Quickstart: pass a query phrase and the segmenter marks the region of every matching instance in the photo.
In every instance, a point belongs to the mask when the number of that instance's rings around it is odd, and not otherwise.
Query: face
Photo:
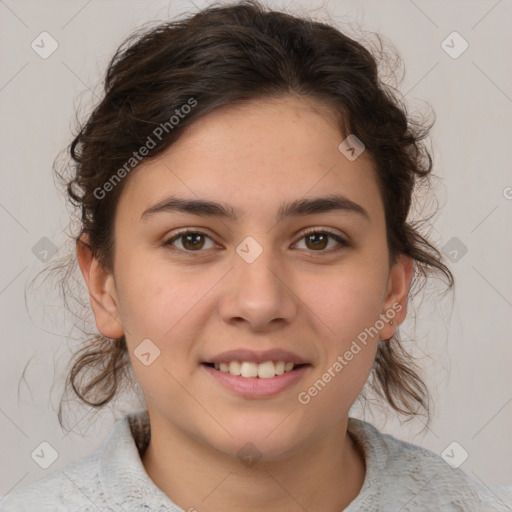
[[[364,152],[352,162],[337,149],[342,140],[339,127],[324,105],[294,98],[280,98],[217,110],[195,122],[171,148],[158,158],[141,164],[129,177],[118,204],[115,220],[115,250],[113,274],[105,273],[97,266],[81,265],[91,291],[97,324],[102,333],[112,338],[125,334],[134,371],[145,395],[151,419],[222,452],[235,455],[249,440],[267,457],[277,457],[326,436],[346,420],[350,408],[366,382],[373,363],[379,338],[388,339],[405,314],[405,303],[411,271],[410,260],[403,258],[390,267],[386,238],[384,209],[370,157]],[[234,376],[204,364],[246,360],[245,370],[278,373],[280,364],[255,366],[256,361],[283,361],[303,364],[284,374],[267,378]],[[184,201],[201,200],[218,203],[238,218],[220,215],[220,211],[185,211],[169,206],[146,211],[156,205],[162,206],[171,196]],[[308,201],[338,196],[338,202],[318,202],[316,210],[303,207]],[[394,327],[386,321],[393,317]]]

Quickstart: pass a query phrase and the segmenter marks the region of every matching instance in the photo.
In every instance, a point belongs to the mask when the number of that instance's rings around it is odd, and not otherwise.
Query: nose
[[[254,260],[245,257],[242,252],[235,254],[233,260],[233,268],[224,281],[220,306],[220,313],[225,322],[232,324],[246,324],[254,331],[267,331],[282,327],[292,321],[297,312],[298,296],[294,292],[291,274],[286,267],[286,262],[279,259],[271,249],[264,249]]]

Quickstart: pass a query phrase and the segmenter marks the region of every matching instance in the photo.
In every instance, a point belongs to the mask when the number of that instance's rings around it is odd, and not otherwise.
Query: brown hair
[[[122,43],[109,63],[104,83],[105,93],[68,148],[74,164],[70,167],[72,175],[57,174],[66,187],[70,202],[81,211],[80,229],[75,242],[85,233],[89,236],[90,248],[105,268],[112,269],[114,242],[112,229],[115,209],[126,180],[121,180],[100,198],[98,192],[152,135],[158,126],[166,126],[148,156],[155,157],[175,142],[186,127],[218,107],[266,97],[294,94],[326,103],[343,120],[339,135],[354,134],[362,141],[374,161],[377,180],[384,203],[390,263],[403,253],[415,260],[413,284],[424,282],[430,273],[440,273],[453,287],[453,277],[437,249],[420,234],[417,223],[408,222],[413,192],[421,185],[428,185],[433,161],[423,142],[431,127],[413,122],[395,90],[378,77],[378,58],[362,45],[330,25],[270,10],[251,0],[228,6],[213,6],[182,20],[162,23],[155,27],[139,30]],[[66,384],[89,406],[100,408],[115,397],[131,366],[124,336],[113,341],[94,333],[76,354]],[[403,349],[398,335],[384,343],[379,343],[371,381],[372,388],[401,414],[414,418],[422,408],[430,421],[428,389],[418,374],[413,358]],[[169,121],[192,97],[196,105],[172,127]]]

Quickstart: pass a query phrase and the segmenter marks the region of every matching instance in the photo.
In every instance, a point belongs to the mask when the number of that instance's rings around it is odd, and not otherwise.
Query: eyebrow
[[[141,214],[141,221],[145,221],[157,214],[182,212],[207,217],[215,217],[237,221],[244,217],[243,212],[227,204],[201,199],[188,199],[175,196],[170,196],[150,207]],[[356,214],[370,221],[369,213],[360,205],[342,195],[330,195],[325,197],[298,199],[281,205],[274,221],[279,222],[286,218],[333,212],[340,212]]]

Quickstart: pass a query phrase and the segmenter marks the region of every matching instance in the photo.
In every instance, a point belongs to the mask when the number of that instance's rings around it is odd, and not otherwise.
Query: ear
[[[81,271],[88,288],[91,304],[95,317],[97,329],[105,336],[112,339],[121,337],[124,333],[122,326],[119,320],[120,316],[119,313],[117,295],[113,273],[102,267],[93,254],[89,244],[89,239],[87,234],[83,234],[77,244],[77,255]]]
[[[392,338],[398,325],[405,319],[407,311],[407,299],[414,267],[414,262],[412,258],[402,254],[390,269],[388,284],[383,313],[388,320],[385,322],[385,326],[380,330],[380,339],[385,340]]]

